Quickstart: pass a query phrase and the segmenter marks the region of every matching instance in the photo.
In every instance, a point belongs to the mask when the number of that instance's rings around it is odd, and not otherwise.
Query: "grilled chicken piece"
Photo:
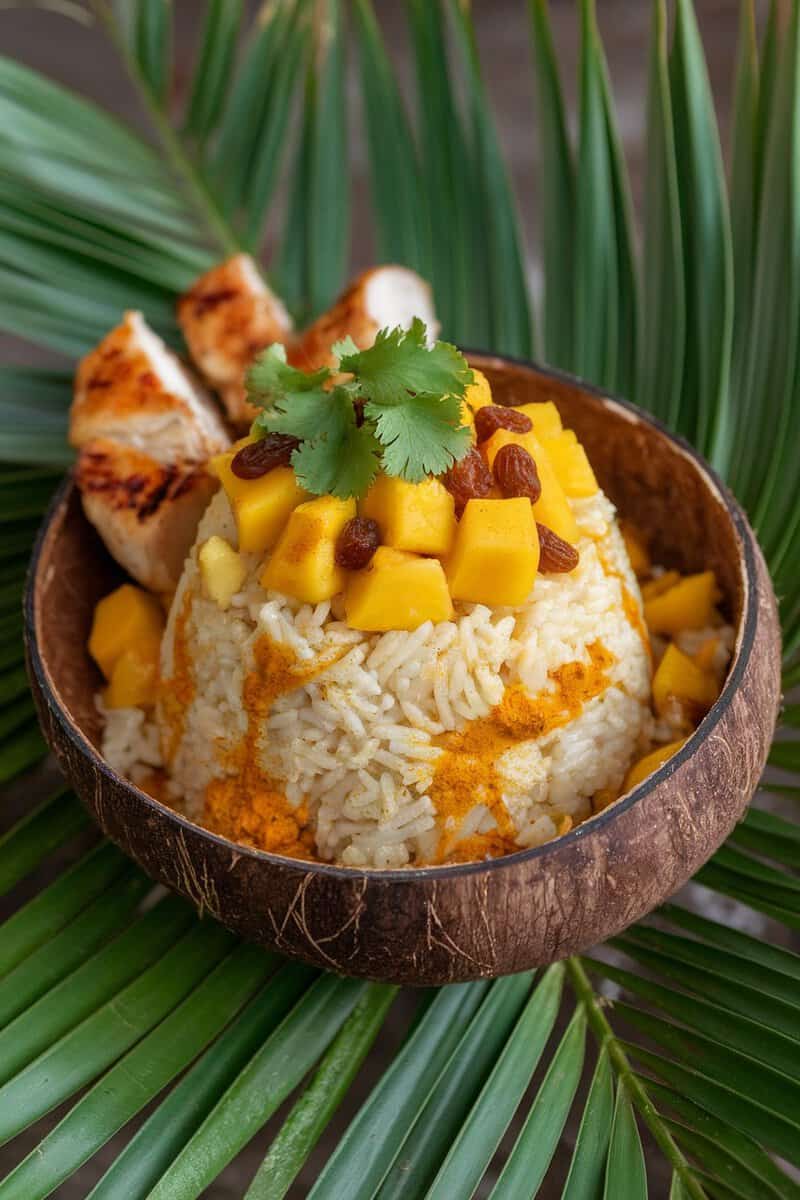
[[[404,267],[389,265],[367,270],[353,280],[328,312],[319,317],[295,342],[289,350],[288,357],[292,364],[306,370],[333,365],[331,346],[337,341],[349,335],[360,349],[370,348],[381,328],[409,328],[414,318],[418,317],[426,323],[429,345],[434,342],[439,329],[430,287],[418,274]]]
[[[112,556],[142,585],[155,592],[168,592],[176,588],[185,558],[195,538],[199,521],[218,484],[199,463],[163,464],[136,448],[105,438],[91,439],[81,448],[74,477],[81,494],[85,514],[99,532]]]
[[[126,312],[122,323],[108,334],[78,365],[70,423],[70,441],[76,448],[97,437],[110,438],[148,453],[154,460],[166,464],[187,460],[201,462],[229,445],[230,440],[215,403],[203,387],[148,326],[140,312]]]
[[[201,516],[217,485],[203,467],[209,457],[229,447],[230,439],[214,401],[137,312],[128,312],[120,325],[78,364],[70,423],[70,442],[80,449],[75,475],[88,519],[94,524],[114,558],[142,585],[157,591],[174,589]]]
[[[195,363],[210,384],[219,391],[231,421],[238,427],[250,424],[257,410],[247,403],[244,382],[246,370],[258,352],[274,342],[288,343],[292,335],[292,322],[282,303],[266,286],[251,256],[239,254],[204,274],[178,302],[178,319]]]

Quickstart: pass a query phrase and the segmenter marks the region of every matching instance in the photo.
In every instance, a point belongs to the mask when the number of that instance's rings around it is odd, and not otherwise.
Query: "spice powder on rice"
[[[519,685],[507,688],[502,700],[486,717],[471,721],[461,729],[441,736],[434,741],[445,751],[437,763],[430,795],[442,830],[435,858],[437,862],[462,860],[464,853],[470,858],[493,857],[518,850],[516,831],[503,801],[501,784],[496,768],[498,757],[520,742],[540,738],[579,715],[584,704],[602,693],[609,684],[607,673],[616,658],[598,641],[587,646],[590,664],[575,661],[565,664],[548,675],[555,685],[554,690],[534,699]],[[459,843],[456,860],[453,849],[461,823],[476,803],[484,803],[495,820],[497,829],[487,834],[477,834]]]
[[[306,684],[336,661],[331,659],[307,665],[299,664],[293,652],[264,635],[256,641],[253,650],[254,666],[245,679],[243,689],[243,703],[248,719],[247,730],[242,740],[228,756],[227,763],[233,773],[222,778],[212,780],[207,784],[203,820],[209,829],[231,839],[271,853],[307,860],[317,860],[313,834],[306,805],[292,806],[277,783],[262,770],[258,762],[259,725],[265,720],[278,697]]]

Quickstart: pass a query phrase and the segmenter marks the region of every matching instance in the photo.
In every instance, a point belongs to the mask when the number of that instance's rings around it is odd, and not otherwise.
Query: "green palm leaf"
[[[724,472],[728,463],[731,426],[728,397],[733,308],[732,253],[728,205],[712,98],[693,7],[687,0],[677,0],[674,38],[670,58],[670,78],[683,232],[686,287],[686,351],[680,429]]]
[[[642,337],[636,395],[638,400],[674,428],[678,428],[682,392],[685,337],[685,285],[680,203],[671,95],[669,85],[666,34],[666,14],[663,0],[655,0],[653,7],[653,33],[651,49],[647,125],[646,215],[644,240]]]
[[[541,157],[539,190],[542,215],[542,250],[545,284],[545,299],[543,319],[544,342],[543,349],[546,360],[556,366],[571,368],[574,360],[573,305],[570,284],[574,277],[574,242],[576,225],[575,202],[575,170],[567,135],[563,99],[545,0],[529,0],[538,108],[537,112]]]

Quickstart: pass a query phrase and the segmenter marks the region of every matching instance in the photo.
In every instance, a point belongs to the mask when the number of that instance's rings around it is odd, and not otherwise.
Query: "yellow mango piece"
[[[476,368],[472,368],[474,378],[473,383],[465,388],[464,400],[473,412],[480,408],[493,403],[490,385],[485,375]]]
[[[98,664],[106,679],[110,678],[116,662],[127,649],[148,638],[160,641],[165,623],[163,611],[156,597],[133,584],[124,584],[98,602],[95,608],[88,646],[90,654]]]
[[[631,566],[637,579],[647,575],[651,568],[651,560],[646,545],[639,531],[630,522],[622,521],[619,526]]]
[[[259,440],[250,434],[240,439],[232,445],[230,449],[210,458],[207,465],[209,473],[219,479],[232,504],[236,495],[245,494],[251,481],[242,479],[235,475],[231,468],[232,461],[236,454],[245,446]]]
[[[719,694],[719,688],[713,674],[704,670],[674,644],[670,642],[653,677],[652,689],[654,706],[658,713],[664,714],[672,697],[687,707],[693,718],[700,719],[715,702]]]
[[[553,401],[545,401],[543,402],[534,402],[519,406],[519,410],[526,414],[533,423],[533,432],[541,440],[546,440],[561,434],[563,427],[559,411]]]
[[[649,600],[661,595],[667,591],[680,581],[681,576],[676,570],[670,570],[657,577],[644,583],[641,587],[641,593],[644,600]]]
[[[714,673],[714,664],[720,640],[718,636],[713,636],[706,639],[692,657],[695,664],[702,670]]]
[[[347,573],[335,563],[335,545],[338,537],[347,522],[356,515],[356,503],[354,499],[340,499],[329,494],[301,504],[293,510],[286,526],[260,578],[261,585],[268,590],[275,590],[310,604],[316,604],[329,599],[344,589]]]
[[[598,789],[591,798],[592,811],[596,814],[602,811],[616,801],[619,797],[619,792],[615,789],[611,787]]]
[[[571,498],[585,498],[594,495],[600,489],[585,451],[571,430],[566,430],[561,433],[546,440],[546,451],[558,479],[566,495]]]
[[[241,589],[247,574],[247,570],[241,557],[222,536],[213,535],[199,548],[198,559],[201,576],[207,594],[216,602],[220,609],[227,609],[233,596]]]
[[[474,412],[466,400],[462,398],[461,405],[461,425],[469,428],[472,444],[476,444],[476,436]]]
[[[685,743],[686,739],[680,739],[657,748],[638,760],[628,771],[623,786],[623,793],[631,790],[642,782],[678,752]]]
[[[438,479],[428,479],[418,483],[411,483],[395,477],[379,475],[361,503],[360,510],[363,516],[374,519],[380,527],[383,543],[397,549],[416,553],[443,556],[449,552],[456,529],[456,523],[453,497]]]
[[[392,630],[413,631],[426,621],[438,623],[452,618],[453,608],[444,571],[438,559],[423,557],[382,545],[376,551],[368,567],[350,575],[345,592],[346,622],[352,628],[367,632],[384,632]]]
[[[479,450],[490,470],[493,471],[494,460],[499,450],[504,446],[510,444],[521,445],[532,453],[531,447],[528,441],[530,434],[519,434],[503,428],[499,428],[487,439],[481,443]]]
[[[574,545],[579,540],[580,534],[567,497],[559,481],[544,445],[533,432],[519,434],[500,428],[480,448],[491,471],[497,453],[502,446],[509,444],[518,444],[527,450],[535,461],[542,489],[540,498],[533,507],[534,520],[547,526],[560,537]]]
[[[468,501],[458,526],[453,550],[446,564],[449,586],[453,598],[493,606],[523,604],[533,588],[539,561],[539,541],[530,501],[523,497],[507,499],[473,499]]]
[[[559,480],[548,454],[540,443],[532,449],[542,487],[541,497],[533,506],[533,514],[536,521],[545,525],[564,540],[574,545],[579,541],[580,533],[567,496]],[[529,433],[528,438],[534,438]]]
[[[667,590],[658,595],[645,599],[644,608],[645,621],[651,633],[675,635],[685,630],[701,628],[714,623],[714,607],[718,594],[714,571],[708,571],[684,577]]]
[[[104,700],[107,708],[152,707],[156,701],[159,670],[160,638],[148,636],[127,647],[117,659],[111,673],[109,684],[104,693]]]
[[[238,442],[229,452],[212,458],[209,465],[212,473],[218,477],[229,499],[237,524],[239,550],[243,553],[262,553],[272,548],[294,508],[308,497],[308,493],[298,485],[294,470],[288,466],[275,468],[259,478],[252,480],[241,479],[230,470],[233,457],[243,446],[257,439],[247,437]]]

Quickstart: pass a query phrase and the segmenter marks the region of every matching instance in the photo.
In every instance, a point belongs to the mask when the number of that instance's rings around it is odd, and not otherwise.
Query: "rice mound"
[[[196,548],[214,533],[236,544],[236,528],[227,498],[219,492],[206,511],[173,602],[162,649],[162,697],[153,722],[134,709],[108,713],[103,751],[111,765],[139,780],[161,764],[167,768],[169,801],[191,818],[245,842],[281,851],[281,820],[294,812],[307,830],[307,853],[349,866],[387,868],[473,857],[541,844],[590,815],[595,792],[620,788],[628,765],[649,737],[650,657],[637,585],[610,502],[600,493],[572,504],[581,531],[579,567],[571,574],[538,577],[528,603],[515,609],[456,603],[455,619],[408,632],[366,634],[347,628],[335,601],[311,607],[259,587],[263,557],[249,557],[247,581],[226,612],[203,594]],[[246,812],[233,833],[220,824],[210,797],[224,790],[254,804],[253,773],[261,786],[279,792],[284,814],[261,823]],[[287,664],[290,679],[268,694],[252,690],[254,677],[275,675],[275,662]],[[581,681],[586,695],[568,698],[563,681]],[[514,736],[497,738],[497,714],[503,715]],[[524,723],[536,713],[550,715],[540,726]],[[482,737],[482,759],[472,753]],[[264,666],[263,647],[272,655]]]

